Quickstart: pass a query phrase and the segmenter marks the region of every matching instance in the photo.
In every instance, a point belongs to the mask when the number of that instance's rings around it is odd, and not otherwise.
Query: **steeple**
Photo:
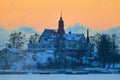
[[[58,28],[57,33],[60,34],[65,34],[64,27],[64,22],[62,18],[62,10],[61,12],[60,19],[58,23]]]
[[[61,10],[60,20],[64,21],[62,19],[62,12]]]
[[[60,16],[62,19],[62,10],[61,12],[61,16]]]
[[[89,37],[89,29],[87,29],[87,35],[86,42],[89,43],[90,42]]]

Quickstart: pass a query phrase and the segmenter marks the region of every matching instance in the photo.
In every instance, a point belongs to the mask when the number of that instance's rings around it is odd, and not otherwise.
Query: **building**
[[[0,59],[0,63],[3,65],[0,65],[4,68],[7,68],[11,65],[13,65],[11,64],[19,59],[19,55],[20,51],[14,48],[6,48],[2,50],[0,56],[1,54]]]
[[[60,19],[58,23],[58,28],[57,30],[51,29],[45,29],[44,31],[40,37],[38,41],[38,43],[33,43],[29,42],[28,47],[28,51],[36,51],[34,52],[38,51],[42,53],[57,53],[55,52],[59,53],[57,52],[64,53],[74,53],[80,50],[87,50],[85,51],[89,53],[94,52],[94,47],[92,43],[90,43],[89,35],[89,31],[87,28],[87,36],[86,38],[84,34],[72,34],[70,31],[67,35],[65,32],[64,27],[64,22],[61,14]]]

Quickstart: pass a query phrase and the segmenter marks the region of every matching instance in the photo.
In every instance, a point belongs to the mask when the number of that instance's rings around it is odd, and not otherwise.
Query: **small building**
[[[0,59],[2,66],[4,66],[5,69],[5,66],[8,67],[8,65],[11,65],[13,62],[17,61],[19,59],[19,50],[16,49],[14,48],[6,48],[1,51],[1,55],[0,58],[1,60]],[[7,65],[7,66],[6,65]]]

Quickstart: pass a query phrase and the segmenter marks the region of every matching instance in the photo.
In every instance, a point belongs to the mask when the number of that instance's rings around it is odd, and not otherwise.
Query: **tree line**
[[[120,46],[119,41],[120,43],[119,38],[120,37],[115,34],[109,35],[110,34],[96,34],[94,37],[94,41],[96,46],[98,58],[97,58],[100,63],[100,65],[98,66],[103,67],[109,68],[111,64],[112,64],[112,65],[114,69],[115,64],[120,62]]]
[[[119,36],[118,36],[115,34],[109,35],[111,34],[101,34],[97,33],[96,36],[95,34],[91,40],[94,44],[95,45],[95,49],[96,53],[94,53],[98,56],[95,57],[95,60],[99,63],[98,67],[108,68],[112,65],[113,69],[115,66],[115,64],[120,63],[120,51]],[[51,58],[48,59],[49,66],[50,68],[52,64],[57,67],[57,65],[60,67],[74,67],[72,68],[84,65],[85,67],[85,64],[81,63],[84,61],[82,61],[83,56],[87,55],[85,54],[86,52],[80,49],[75,53],[77,54],[74,54],[68,55],[73,58],[69,59],[67,59],[64,54],[64,57],[63,54],[59,53],[59,49],[60,48],[56,45],[56,47],[58,47],[56,50],[54,55],[59,58],[54,61],[53,62]],[[14,32],[9,35],[8,47],[13,47],[19,50],[23,50],[26,43],[30,42],[31,43],[38,43],[38,42],[40,35],[36,33],[32,34],[28,40],[27,39],[25,34],[21,32]],[[38,67],[40,67],[39,65],[38,63]],[[69,56],[67,55],[66,53],[66,56]],[[58,52],[59,54],[57,55]]]

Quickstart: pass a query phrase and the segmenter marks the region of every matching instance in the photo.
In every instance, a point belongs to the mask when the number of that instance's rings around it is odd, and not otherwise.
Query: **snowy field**
[[[120,74],[90,74],[86,75],[88,74],[84,75],[72,75],[58,74],[52,74],[48,75],[42,74],[44,75],[36,74],[30,74],[22,75],[18,74],[20,75],[14,75],[10,74],[8,75],[0,75],[0,80],[120,80]]]

